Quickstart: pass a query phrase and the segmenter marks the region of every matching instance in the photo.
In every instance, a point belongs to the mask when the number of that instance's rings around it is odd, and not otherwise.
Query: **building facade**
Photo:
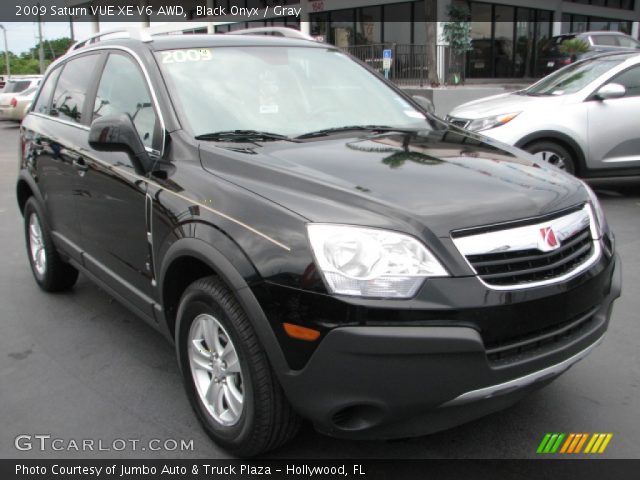
[[[447,20],[446,13],[451,2],[465,5],[470,11],[473,48],[466,56],[465,71],[466,78],[526,78],[540,76],[539,58],[546,44],[553,35],[591,30],[617,30],[639,38],[640,13],[640,0],[514,0],[492,1],[449,0],[206,0],[208,6],[229,8],[233,5],[251,8],[263,9],[267,6],[283,5],[300,7],[300,16],[273,17],[269,15],[264,19],[247,22],[225,17],[197,17],[196,6],[203,4],[202,0],[181,1],[191,20],[209,22],[208,26],[196,29],[185,26],[183,30],[218,32],[222,33],[238,29],[262,26],[286,26],[300,29],[372,62],[377,62],[381,48],[397,48],[398,60],[404,51],[411,63],[402,68],[422,74],[421,56],[427,42],[426,9],[436,2],[438,26],[438,75],[443,79],[447,71],[446,45],[441,36],[443,22]],[[68,4],[80,5],[90,3],[85,0],[69,0]],[[99,17],[94,21],[94,30],[99,29]],[[145,4],[154,4],[154,0],[140,0]]]

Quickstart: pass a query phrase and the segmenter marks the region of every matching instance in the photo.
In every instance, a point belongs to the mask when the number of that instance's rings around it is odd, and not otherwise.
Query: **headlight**
[[[342,225],[308,224],[307,228],[311,246],[319,269],[322,274],[331,293],[367,297],[408,298],[414,295],[426,277],[448,276],[447,271],[422,243],[410,236],[395,232],[377,229]]]
[[[594,192],[589,185],[585,181],[581,181],[589,196],[589,200],[596,217],[597,229],[599,236],[602,236],[608,229],[607,221],[598,198]]]
[[[514,119],[520,112],[511,113],[498,115],[476,119],[471,121],[466,128],[472,131],[480,131],[496,127],[507,123]]]

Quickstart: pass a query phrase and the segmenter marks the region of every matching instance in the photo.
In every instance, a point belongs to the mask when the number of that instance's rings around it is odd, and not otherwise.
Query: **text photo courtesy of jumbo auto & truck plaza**
[[[0,475],[0,479],[423,478],[445,479],[636,478],[640,459],[640,373],[638,369],[640,253],[640,0],[503,0],[42,0],[0,3],[0,246]]]

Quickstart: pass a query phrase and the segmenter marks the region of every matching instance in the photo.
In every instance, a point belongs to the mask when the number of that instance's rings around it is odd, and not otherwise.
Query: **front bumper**
[[[507,355],[505,348],[497,357],[488,351],[478,329],[465,326],[353,326],[335,328],[328,332],[303,368],[280,376],[283,387],[291,403],[300,414],[314,422],[318,430],[331,435],[352,438],[397,438],[421,435],[445,429],[510,406],[530,392],[548,383],[590,352],[602,338],[608,326],[613,302],[621,293],[620,261],[615,260],[605,274],[610,278],[606,294],[598,306],[577,320],[556,330],[519,343],[515,352]]]

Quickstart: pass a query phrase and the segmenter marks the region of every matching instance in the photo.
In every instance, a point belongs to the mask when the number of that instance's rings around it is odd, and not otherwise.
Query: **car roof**
[[[615,31],[587,31],[583,32],[577,32],[565,33],[558,35],[553,36],[552,38],[575,37],[595,36],[606,35],[610,35],[623,36],[633,38],[623,32]]]
[[[583,32],[582,35],[592,35],[596,36],[603,35],[609,35],[626,36],[630,36],[622,32],[616,31],[589,31],[587,32]]]
[[[623,61],[631,59],[636,58],[640,59],[640,52],[634,51],[626,51],[617,51],[603,52],[586,58],[585,60],[596,59],[601,59],[611,57],[622,57]]]
[[[74,46],[62,56],[57,59],[50,65],[48,70],[79,54],[96,49],[105,49],[111,47],[124,47],[139,53],[144,50],[160,51],[178,49],[224,47],[246,47],[263,46],[286,47],[304,47],[313,48],[336,49],[333,45],[318,42],[311,40],[286,37],[272,35],[243,33],[242,35],[232,34],[155,34],[147,40],[142,40],[130,37],[102,39],[99,41],[79,46]]]

